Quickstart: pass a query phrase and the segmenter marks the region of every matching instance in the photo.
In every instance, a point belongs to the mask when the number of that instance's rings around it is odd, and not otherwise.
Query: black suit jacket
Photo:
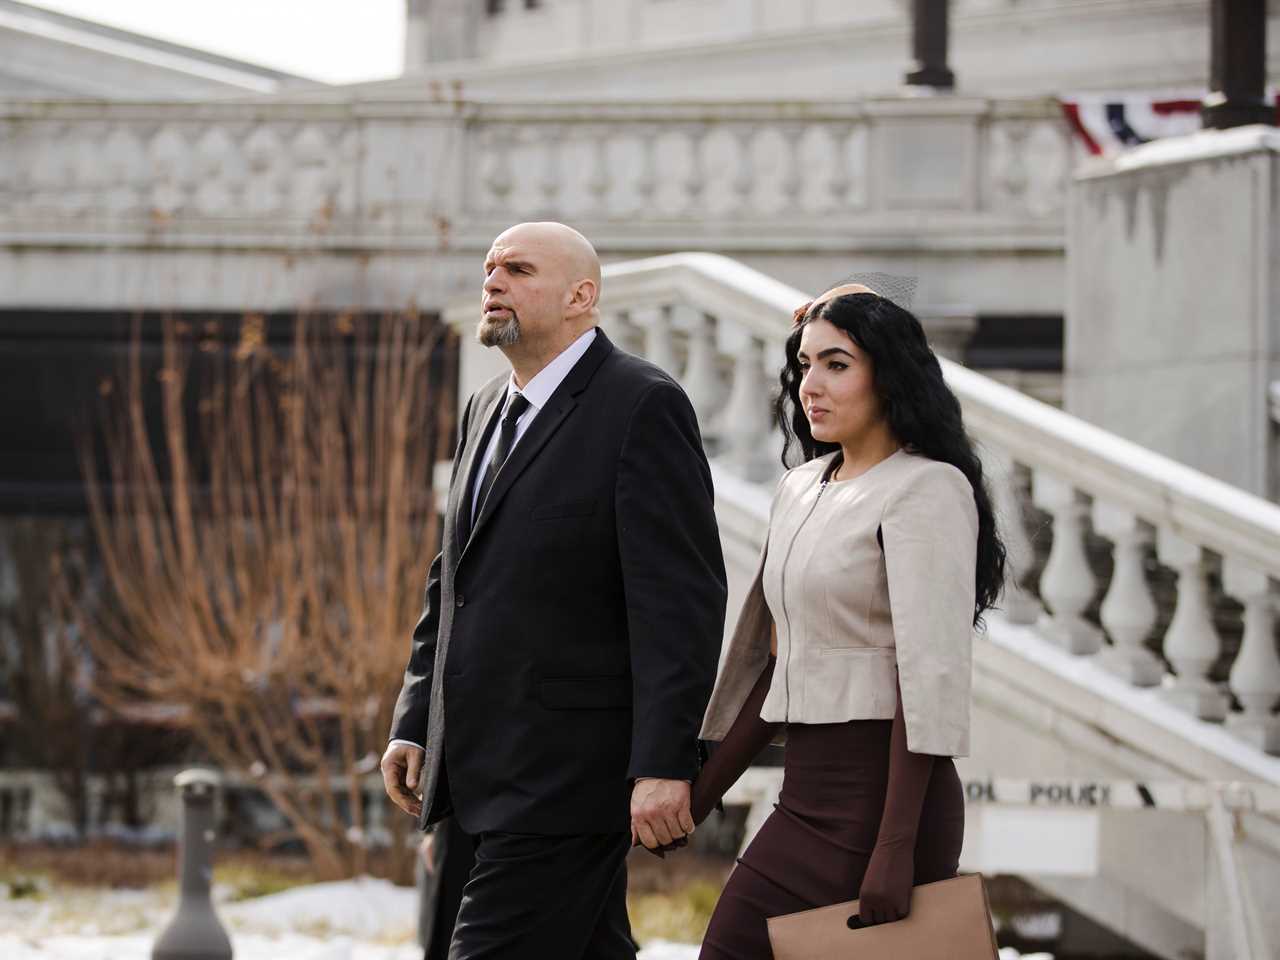
[[[506,395],[507,376],[492,380],[470,398],[464,409],[445,519],[443,549],[430,568],[424,611],[413,633],[410,654],[390,736],[425,744],[423,826],[454,812],[465,832],[590,833],[628,829],[630,785],[636,777],[693,778],[697,770],[697,735],[716,672],[726,603],[726,580],[713,506],[713,489],[695,415],[682,389],[658,367],[618,350],[598,329],[596,339],[537,415],[501,471],[465,543],[459,540],[460,511],[469,509],[471,489]]]

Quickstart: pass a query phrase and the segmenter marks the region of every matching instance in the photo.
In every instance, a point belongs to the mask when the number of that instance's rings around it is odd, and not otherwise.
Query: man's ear
[[[571,288],[568,306],[568,314],[575,316],[590,312],[597,306],[599,291],[598,285],[593,279],[582,279]]]

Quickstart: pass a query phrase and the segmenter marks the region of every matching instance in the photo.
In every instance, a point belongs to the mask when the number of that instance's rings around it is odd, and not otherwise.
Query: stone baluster
[[[612,185],[612,178],[608,158],[608,148],[610,128],[604,125],[599,125],[590,130],[591,152],[590,171],[585,184],[587,190],[591,198],[591,209],[594,214],[602,218],[607,216],[609,195]]]
[[[1034,563],[1035,555],[1023,518],[1021,501],[1017,487],[1016,466],[1006,451],[982,444],[982,457],[997,518],[998,529],[1006,548],[1006,586],[1000,604],[1007,619],[1015,623],[1034,624],[1044,612],[1034,592],[1022,585]]]
[[[1028,144],[1031,126],[1024,121],[1006,121],[993,131],[994,136],[1003,135],[1003,150],[995,152],[999,162],[993,175],[996,186],[1010,206],[1025,207],[1028,187],[1030,180],[1027,164]]]
[[[106,191],[111,186],[109,169],[103,161],[103,142],[106,128],[104,124],[91,121],[77,124],[75,137],[68,146],[64,171],[67,178],[62,193],[61,207],[64,214],[78,217],[99,209]]]
[[[217,175],[213,168],[206,166],[197,148],[198,138],[204,129],[195,125],[181,127],[184,141],[184,151],[185,158],[176,181],[182,195],[181,212],[187,216],[198,215],[202,212],[199,208],[198,195],[207,174],[211,179]],[[277,188],[280,192],[280,208],[286,212],[290,212],[289,199],[293,185],[292,181],[286,183],[283,176],[277,183]]]
[[[706,176],[704,150],[708,129],[707,125],[702,123],[690,124],[687,130],[689,145],[689,168],[683,184],[686,192],[687,209],[685,213],[690,214],[701,211],[707,180]]]
[[[659,132],[659,127],[646,125],[639,128],[640,148],[639,165],[635,184],[640,215],[651,214],[655,201],[657,186],[656,139]]]
[[[276,132],[279,152],[271,158],[271,172],[267,182],[267,188],[273,196],[272,209],[287,217],[291,212],[293,191],[298,178],[298,171],[294,168],[293,151],[293,138],[297,132],[296,126],[289,124],[277,127]]]
[[[229,208],[247,212],[250,172],[243,144],[252,129],[252,124],[241,122],[228,124],[228,143],[225,149],[229,164],[222,174]],[[340,141],[336,149],[345,176],[350,178],[354,165],[348,151],[348,142]],[[335,189],[335,195],[341,195],[341,185]]]
[[[644,347],[643,356],[679,380],[679,364],[675,344],[674,330],[670,306],[634,308],[630,312],[632,321],[641,326],[644,331]]]
[[[150,207],[164,219],[176,217],[185,212],[187,179],[184,172],[190,161],[185,137],[181,133],[178,125],[167,123],[157,127],[147,146],[148,157],[152,180],[148,202]],[[270,212],[277,212],[274,207],[270,207]]]
[[[1084,548],[1084,531],[1082,522],[1087,510],[1078,493],[1070,484],[1038,468],[1033,473],[1033,502],[1053,515],[1053,534],[1051,550],[1040,580],[1040,596],[1051,612],[1043,618],[1042,633],[1073,654],[1094,654],[1102,648],[1102,632],[1082,617],[1096,591],[1096,581],[1089,567]]]
[[[17,207],[18,193],[17,189],[20,147],[16,130],[12,121],[0,121],[0,216],[9,213]]]
[[[719,426],[719,435],[729,463],[738,474],[751,480],[760,481],[773,476],[779,464],[772,433],[773,426],[770,405],[771,392],[764,368],[765,344],[761,338],[752,336],[738,350],[733,358],[732,386]]]
[[[110,215],[134,216],[146,213],[151,177],[151,171],[146,146],[152,131],[145,123],[118,123],[104,146],[104,152],[114,169],[114,189],[105,202]],[[237,208],[242,210],[244,205],[243,190],[237,195]],[[247,157],[241,150],[240,166],[247,167]]]
[[[7,180],[8,206],[11,211],[32,212],[40,207],[39,191],[41,182],[39,159],[40,155],[40,138],[46,134],[43,126],[24,127],[21,123],[11,120],[7,124],[7,138],[0,143],[0,176]],[[136,166],[145,169],[148,165],[145,154]]]
[[[1266,574],[1244,563],[1228,557],[1223,561],[1223,584],[1225,592],[1244,604],[1244,629],[1240,649],[1230,671],[1228,682],[1229,688],[1241,704],[1242,712],[1228,716],[1228,726],[1237,734],[1260,749],[1273,754],[1280,754],[1280,717],[1271,712],[1280,700],[1280,655],[1277,651],[1275,628],[1277,601],[1276,591]]]
[[[830,204],[828,209],[832,212],[842,211],[848,207],[848,195],[852,182],[849,166],[849,156],[850,142],[854,128],[852,124],[845,123],[833,125],[830,130],[831,153],[833,165],[828,187],[830,195]]]
[[[1165,696],[1173,703],[1201,719],[1220,721],[1227,717],[1228,699],[1225,693],[1209,679],[1209,673],[1221,650],[1221,642],[1213,622],[1208,598],[1207,573],[1203,548],[1162,527],[1157,533],[1157,552],[1160,562],[1178,572],[1177,595],[1174,613],[1163,640],[1163,651],[1176,675],[1166,680]]]
[[[513,187],[513,170],[510,160],[514,139],[513,133],[500,127],[490,128],[485,139],[489,167],[482,184],[489,192],[489,203],[483,206],[490,212],[509,212],[510,197]]]
[[[1164,665],[1145,645],[1157,620],[1157,608],[1147,581],[1144,564],[1147,550],[1153,539],[1152,529],[1131,511],[1096,500],[1093,507],[1093,529],[1113,543],[1114,568],[1111,580],[1100,610],[1102,624],[1113,645],[1104,650],[1102,662],[1107,668],[1134,685],[1146,687],[1159,684],[1165,672]]]
[[[46,213],[56,213],[50,194],[49,175],[48,171],[51,164],[49,157],[50,150],[58,145],[62,125],[57,123],[42,124],[36,133],[30,133],[25,137],[26,143],[25,155],[17,156],[17,172],[18,194],[26,193],[24,206],[28,213],[39,215]]]
[[[561,125],[551,124],[542,131],[541,145],[543,149],[542,165],[538,185],[542,198],[542,208],[550,214],[558,211],[560,194],[563,182],[562,163],[562,141],[565,131]]]
[[[802,176],[801,148],[805,132],[805,126],[796,122],[782,125],[782,132],[785,143],[783,165],[780,186],[786,205],[785,209],[787,213],[800,212],[804,180]]]
[[[691,316],[687,362],[682,381],[682,385],[697,415],[709,456],[715,456],[719,451],[719,427],[712,419],[720,408],[724,395],[719,371],[716,328],[716,319],[708,314],[693,311]]]
[[[642,357],[645,352],[645,330],[634,321],[629,311],[614,311],[604,313],[604,324],[610,335],[614,337],[623,350]]]
[[[744,123],[734,128],[734,137],[737,143],[738,160],[737,167],[731,186],[736,198],[736,212],[738,216],[746,216],[750,214],[752,195],[755,189],[756,175],[754,157],[754,144],[758,126],[753,123]]]

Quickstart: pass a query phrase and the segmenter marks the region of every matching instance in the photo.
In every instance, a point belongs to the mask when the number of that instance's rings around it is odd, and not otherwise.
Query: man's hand
[[[423,748],[401,742],[389,744],[382,758],[380,768],[384,778],[385,790],[392,801],[407,813],[419,818],[422,810],[420,779],[425,753]]]
[[[684,780],[641,778],[634,785],[631,802],[631,820],[633,844],[637,838],[643,845],[652,850],[658,849],[694,832],[694,824],[690,810],[690,785]]]

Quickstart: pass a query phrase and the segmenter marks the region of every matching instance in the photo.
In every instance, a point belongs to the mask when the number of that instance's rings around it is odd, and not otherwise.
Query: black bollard
[[[174,780],[182,802],[179,863],[180,901],[175,916],[153,947],[152,960],[231,960],[233,953],[228,935],[215,913],[211,897],[213,826],[213,800],[219,781],[216,774],[209,770],[191,769],[177,775]]]

